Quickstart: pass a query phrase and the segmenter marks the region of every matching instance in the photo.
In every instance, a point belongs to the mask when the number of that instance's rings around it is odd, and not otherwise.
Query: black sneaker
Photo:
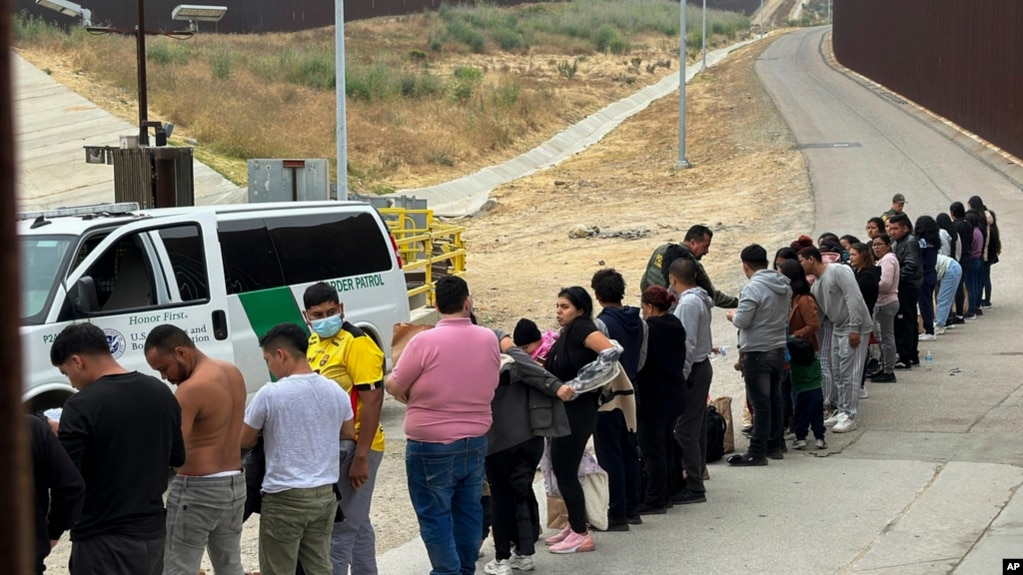
[[[642,517],[637,514],[638,515],[628,517],[627,520],[628,524],[633,525],[641,525],[643,522]]]
[[[950,322],[946,322],[947,324],[950,323],[954,325],[957,324],[965,324],[965,317],[963,316],[955,316],[955,318]]]
[[[707,500],[705,492],[700,492],[689,489],[685,489],[671,497],[673,503],[684,504],[707,502]]]
[[[597,531],[608,532],[620,532],[629,531],[629,523],[624,519],[609,519],[607,529],[598,529],[595,527],[592,528]]]
[[[769,450],[766,455],[767,458],[776,460],[780,460],[784,459],[784,453],[781,448],[777,449]]]
[[[871,377],[870,381],[873,383],[896,383],[897,381],[896,377],[894,373],[885,373],[883,372],[875,376]]]
[[[667,511],[664,506],[656,506],[650,505],[644,502],[639,505],[638,509],[638,513],[640,516],[644,515],[648,515],[665,514]]]
[[[767,458],[762,456],[758,457],[747,454],[737,454],[730,456],[727,460],[727,464],[734,466],[764,466],[768,464]]]
[[[899,369],[906,370],[911,369],[911,365],[900,361],[894,364],[894,369]]]

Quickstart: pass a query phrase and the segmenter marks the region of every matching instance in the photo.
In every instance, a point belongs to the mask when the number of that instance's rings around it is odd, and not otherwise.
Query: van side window
[[[226,290],[229,295],[273,288],[286,285],[280,266],[277,253],[264,222],[260,219],[243,221],[221,221],[218,225],[218,234],[223,257]]]
[[[205,254],[199,228],[193,225],[187,225],[160,229],[158,233],[163,243],[171,263],[174,278],[182,301],[189,302],[208,300],[210,296],[208,275],[205,258]]]
[[[391,249],[376,219],[368,212],[266,218],[266,223],[279,254],[285,280],[289,284],[298,284],[333,278],[361,275],[389,270],[392,266]]]
[[[151,267],[139,235],[135,234],[120,239],[103,254],[87,271],[85,275],[92,277],[95,284],[99,309],[102,313],[157,305]]]

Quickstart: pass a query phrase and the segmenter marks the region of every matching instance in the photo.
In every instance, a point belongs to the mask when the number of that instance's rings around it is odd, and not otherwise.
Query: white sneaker
[[[827,444],[824,439],[817,439],[816,438],[815,443],[816,448],[820,450],[827,449]]]
[[[528,555],[521,555],[514,550],[508,562],[512,569],[523,571],[531,571],[535,569],[533,557]]]
[[[830,417],[824,421],[825,426],[831,427],[849,418],[847,414],[840,412],[836,412]]]
[[[931,341],[936,340],[936,336],[937,335],[933,334],[923,333],[925,334],[920,334],[918,338],[918,341]]]
[[[946,333],[946,327],[942,326],[935,326],[934,331],[935,335],[945,335]]]
[[[868,390],[864,387],[862,387],[859,392],[859,399],[865,399],[869,397],[869,393]]]
[[[804,438],[804,440],[795,439],[793,442],[793,449],[797,450],[801,450],[806,448],[807,444],[807,442]]]
[[[857,428],[857,423],[855,419],[849,418],[847,415],[846,419],[836,424],[833,428],[833,432],[837,433],[841,433],[853,431]]]
[[[514,575],[509,560],[499,560],[495,559],[485,564],[483,571],[489,575]]]

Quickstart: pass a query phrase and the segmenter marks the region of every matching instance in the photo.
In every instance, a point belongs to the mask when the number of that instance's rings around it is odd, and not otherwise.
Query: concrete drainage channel
[[[595,144],[624,121],[646,108],[653,102],[674,93],[678,89],[679,71],[668,76],[628,97],[613,103],[594,113],[535,148],[505,162],[448,182],[423,188],[399,190],[388,197],[413,197],[426,200],[435,215],[450,217],[468,216],[480,211],[488,201],[490,193],[497,187],[555,165]],[[716,65],[733,51],[757,40],[747,40],[707,53],[708,68]],[[686,83],[690,82],[702,68],[702,64],[686,67]]]

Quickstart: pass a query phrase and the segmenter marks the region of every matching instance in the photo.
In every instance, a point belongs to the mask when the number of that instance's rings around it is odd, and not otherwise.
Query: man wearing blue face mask
[[[383,457],[384,445],[383,433],[379,423],[383,398],[382,382],[384,361],[382,351],[369,335],[357,327],[344,321],[344,310],[336,290],[322,281],[309,287],[304,293],[304,316],[311,329],[307,357],[312,370],[336,382],[349,395],[355,415],[356,441],[346,440],[341,442],[341,467],[338,485],[342,498],[341,505],[346,520],[334,524],[331,543],[331,558],[334,574],[348,574],[350,565],[352,575],[377,575],[374,529],[368,516],[377,472]]]

